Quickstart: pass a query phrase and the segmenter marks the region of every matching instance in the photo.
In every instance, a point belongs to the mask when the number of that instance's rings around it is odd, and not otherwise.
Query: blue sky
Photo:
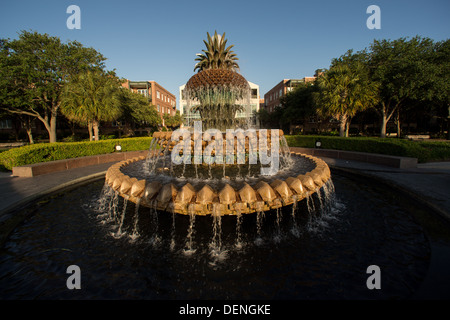
[[[350,0],[342,1],[322,0],[310,1],[294,0],[272,1],[252,0],[202,1],[194,0],[172,1],[132,1],[80,0],[2,1],[0,15],[0,38],[17,38],[20,30],[31,30],[60,37],[63,41],[76,40],[86,46],[95,48],[108,58],[106,64],[108,69],[116,69],[118,76],[133,80],[155,80],[178,97],[178,87],[186,82],[194,74],[195,54],[204,49],[203,41],[206,37],[206,32],[225,32],[229,44],[234,44],[234,50],[238,57],[242,75],[248,80],[260,85],[261,96],[283,79],[312,76],[317,68],[328,68],[332,58],[339,57],[349,49],[360,50],[369,46],[374,39],[394,39],[418,35],[439,41],[449,38],[450,28],[450,0],[419,1],[415,0]],[[66,26],[67,15],[66,10],[73,3],[81,8],[81,30],[69,30]],[[373,4],[381,8],[381,30],[371,30],[366,27],[367,7]]]

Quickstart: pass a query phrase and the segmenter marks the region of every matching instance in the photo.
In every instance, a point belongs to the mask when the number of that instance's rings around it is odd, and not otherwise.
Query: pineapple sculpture
[[[199,112],[203,127],[206,129],[213,128],[224,131],[228,128],[234,128],[244,123],[235,117],[238,111],[245,111],[245,106],[249,104],[250,94],[250,87],[247,81],[242,75],[238,73],[239,67],[237,60],[236,54],[232,51],[233,45],[227,46],[227,41],[224,34],[220,36],[216,31],[212,37],[207,32],[207,41],[204,41],[206,47],[201,54],[197,54],[196,63],[194,70],[199,72],[190,78],[186,85],[185,90],[189,104],[194,112]]]

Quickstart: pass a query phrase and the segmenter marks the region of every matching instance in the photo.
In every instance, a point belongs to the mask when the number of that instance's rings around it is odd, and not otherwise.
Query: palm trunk
[[[340,137],[346,137],[346,129],[347,119],[347,115],[344,114],[339,117],[339,129]]]
[[[345,137],[349,137],[349,129],[351,122],[351,117],[348,117],[346,123],[346,128]]]
[[[94,136],[94,140],[97,141],[99,140],[99,122],[96,120],[94,120],[93,123]]]
[[[92,141],[93,141],[94,136],[93,133],[93,125],[91,121],[89,121],[88,124],[89,140]]]
[[[386,129],[388,120],[387,118],[386,107],[383,101],[380,114],[381,112],[381,123],[380,138],[386,138]]]

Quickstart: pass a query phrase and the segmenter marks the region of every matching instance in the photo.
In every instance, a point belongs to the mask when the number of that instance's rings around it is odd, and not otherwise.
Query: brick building
[[[280,98],[285,95],[289,92],[293,90],[298,84],[308,82],[313,82],[317,77],[305,77],[302,79],[284,79],[266,93],[264,96],[265,109],[270,113],[274,111],[277,107],[281,107]]]
[[[162,118],[165,113],[173,117],[176,113],[176,99],[175,95],[171,93],[155,81],[134,81],[126,80],[122,85],[122,86],[131,90],[131,91],[139,93],[147,97],[150,104],[155,106]]]

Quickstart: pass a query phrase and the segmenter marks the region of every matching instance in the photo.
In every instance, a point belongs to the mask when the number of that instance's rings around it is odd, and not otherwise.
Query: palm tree
[[[207,31],[207,41],[203,40],[206,46],[206,50],[202,50],[205,54],[197,54],[195,61],[198,61],[195,66],[194,71],[198,70],[199,72],[204,70],[213,69],[222,69],[236,71],[240,69],[236,61],[238,60],[235,53],[231,49],[234,45],[226,47],[227,41],[225,38],[225,33],[221,36],[215,30],[215,34],[212,38]]]
[[[140,127],[152,127],[161,124],[162,119],[157,111],[156,106],[149,104],[148,98],[145,97],[141,94],[133,92],[123,87],[114,95],[114,106],[123,111],[119,119],[126,123],[133,123]],[[121,135],[122,126],[119,126],[119,138]]]
[[[85,71],[71,78],[69,82],[64,87],[62,95],[62,113],[70,120],[83,124],[87,124],[90,136],[90,140],[99,140],[99,127],[100,121],[111,121],[117,119],[121,114],[121,109],[113,99],[120,87],[120,83],[118,82],[117,78],[110,74],[100,71]]]
[[[351,118],[358,112],[366,109],[370,107],[375,103],[378,96],[376,85],[372,82],[368,81],[364,67],[361,63],[356,63],[351,66],[345,63],[338,63],[333,66],[318,78],[319,92],[316,93],[316,100],[319,106],[318,111],[319,115],[324,116],[333,116],[339,121],[340,137],[348,136],[348,130]]]

